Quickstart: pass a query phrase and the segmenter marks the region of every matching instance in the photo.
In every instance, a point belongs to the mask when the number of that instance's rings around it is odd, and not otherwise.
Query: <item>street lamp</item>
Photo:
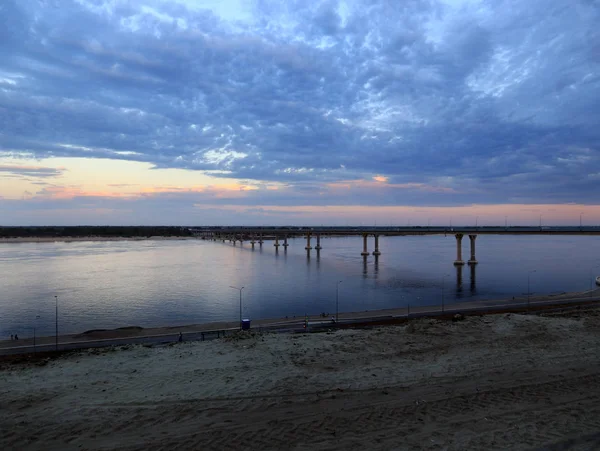
[[[529,309],[530,303],[530,274],[536,272],[536,270],[530,270],[528,273],[528,280],[527,297],[527,305]]]
[[[55,346],[57,352],[58,350],[58,296],[55,295],[54,298],[55,296]]]
[[[339,284],[343,282],[343,281],[339,280],[341,281],[337,281],[336,286],[336,323],[338,323],[339,315]]]
[[[233,286],[231,286],[229,287],[238,290],[239,290],[239,319],[240,331],[242,328],[242,290],[246,287],[242,287],[240,288]]]
[[[445,274],[442,279],[442,312],[444,312],[445,308],[444,292],[445,278],[450,275],[449,274]]]

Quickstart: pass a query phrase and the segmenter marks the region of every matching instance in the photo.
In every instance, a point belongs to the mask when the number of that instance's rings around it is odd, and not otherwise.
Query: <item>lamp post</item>
[[[231,286],[229,287],[238,290],[239,290],[239,323],[240,331],[242,328],[242,290],[246,287],[242,287],[240,288],[233,286]]]
[[[55,295],[55,343],[55,348],[57,352],[58,350],[58,297],[59,296]]]
[[[534,270],[530,270],[528,273],[527,298],[527,306],[529,309],[530,303],[530,274],[536,272],[535,268]]]
[[[445,278],[450,275],[449,274],[445,274],[442,279],[442,312],[446,311],[445,310],[445,301],[444,296]]]
[[[339,284],[343,282],[340,280],[341,281],[337,281],[336,286],[336,323],[338,323],[339,317]]]

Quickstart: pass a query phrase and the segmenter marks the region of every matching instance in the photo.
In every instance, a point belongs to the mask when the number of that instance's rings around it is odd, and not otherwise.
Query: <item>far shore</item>
[[[239,327],[239,321],[228,321],[174,325],[154,327],[144,327],[132,325],[111,329],[95,329],[77,333],[59,335],[59,342],[82,342],[98,340],[142,337],[192,333],[197,332],[231,329]],[[339,313],[339,320],[355,320],[363,318],[388,318],[406,315],[409,310],[411,314],[434,312],[441,312],[441,305],[425,305],[423,306],[407,306],[398,308],[360,311]],[[522,296],[509,299],[495,299],[446,304],[446,310],[467,310],[479,307],[503,307],[507,309],[521,307],[527,302],[527,296]],[[306,317],[310,322],[331,320],[335,316],[335,312],[324,312],[326,316],[316,315],[301,315],[252,320],[251,327],[255,329],[266,327],[294,325],[304,321]],[[575,300],[583,302],[590,301],[597,301],[600,294],[600,287],[591,291],[567,292],[556,294],[531,296],[529,300],[533,307],[538,303],[550,301]],[[33,337],[21,335],[17,343],[3,336],[0,342],[0,349],[16,346],[25,346],[33,344]],[[54,343],[55,336],[38,336],[36,340],[38,345]]]
[[[115,237],[93,236],[82,236],[80,237],[22,237],[0,238],[0,243],[41,243],[64,242],[75,242],[98,241],[143,241],[150,240],[154,241],[159,240],[197,240],[201,238],[193,236],[157,236],[143,237],[137,236],[131,237],[121,236]]]

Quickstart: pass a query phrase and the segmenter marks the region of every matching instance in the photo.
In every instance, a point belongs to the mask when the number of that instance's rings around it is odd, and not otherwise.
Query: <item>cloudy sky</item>
[[[561,224],[600,224],[600,0],[179,0],[1,0],[0,11],[0,225],[49,224],[393,224],[504,224]]]

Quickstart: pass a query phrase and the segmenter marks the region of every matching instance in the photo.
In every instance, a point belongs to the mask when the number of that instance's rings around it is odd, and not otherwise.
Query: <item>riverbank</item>
[[[600,298],[600,287],[593,290],[540,296],[520,297],[504,300],[483,300],[442,305],[415,306],[408,306],[401,308],[339,313],[339,322],[364,320],[384,322],[394,318],[431,314],[438,314],[444,310],[458,310],[466,313],[474,309],[487,308],[493,311],[507,311],[518,308],[524,308],[528,303],[533,310],[548,302],[575,301],[585,302]],[[239,321],[224,321],[207,323],[154,327],[126,326],[114,329],[97,329],[85,331],[80,333],[59,335],[58,343],[80,343],[96,341],[148,337],[172,337],[179,333],[186,334],[194,334],[202,332],[232,329],[239,327]],[[312,323],[317,323],[330,320],[336,313],[326,312],[324,316],[316,315],[300,316],[260,319],[252,321],[252,329],[279,327],[283,328],[303,324],[306,319]],[[20,346],[33,346],[34,340],[32,336],[25,336],[21,335],[18,341],[6,339],[0,341],[0,350]],[[35,339],[36,346],[50,345],[56,342],[56,336],[42,336]]]
[[[192,342],[154,348],[134,346],[69,353],[56,360],[4,365],[0,372],[0,394],[2,401],[0,448],[28,450],[50,449],[129,450],[162,449],[346,449],[471,450],[490,449],[566,449],[567,445],[594,448],[600,428],[600,334],[600,315],[597,308],[558,314],[473,316],[457,322],[421,318],[405,325],[365,330],[346,330],[317,334],[272,334],[246,333],[211,342]]]

